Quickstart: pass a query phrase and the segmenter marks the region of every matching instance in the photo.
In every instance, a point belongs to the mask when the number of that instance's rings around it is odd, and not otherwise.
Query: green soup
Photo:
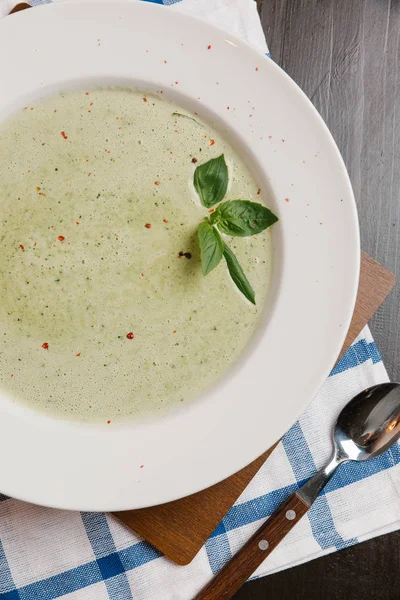
[[[224,153],[229,169],[229,185],[226,199],[260,200],[257,185],[243,161],[223,137],[193,114],[159,97],[122,89],[104,89],[63,94],[25,108],[0,126],[0,385],[15,401],[60,417],[103,422],[164,412],[171,407],[189,401],[223,375],[241,353],[255,330],[267,293],[271,267],[271,243],[269,230],[250,238],[228,239],[256,293],[257,306],[253,306],[239,293],[229,277],[224,261],[206,277],[202,276],[196,229],[208,212],[200,203],[193,188],[193,175],[196,165]],[[183,113],[193,119],[172,114]]]

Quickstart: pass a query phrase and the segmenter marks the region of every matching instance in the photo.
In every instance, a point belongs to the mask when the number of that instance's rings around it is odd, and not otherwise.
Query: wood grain
[[[309,506],[294,492],[266,521],[200,593],[196,596],[195,600],[230,600],[234,594],[247,580],[306,513]]]
[[[273,448],[267,451],[255,461],[229,478],[209,488],[191,496],[159,506],[137,510],[114,513],[118,518],[179,565],[189,564],[226,513],[248,484],[273,450]],[[342,352],[347,349],[392,288],[395,282],[393,275],[362,252],[359,291],[352,321]]]
[[[344,158],[354,190],[360,220],[361,246],[371,256],[392,271],[398,280],[400,275],[400,93],[400,0],[269,0],[259,0],[262,23],[273,59],[298,83],[322,115],[333,135]],[[400,381],[400,289],[397,289],[371,320],[371,329],[391,378]]]

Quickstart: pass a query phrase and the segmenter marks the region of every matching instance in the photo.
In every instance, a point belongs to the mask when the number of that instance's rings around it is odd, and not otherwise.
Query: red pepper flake
[[[249,117],[252,117],[253,115],[254,114],[250,114]]]
[[[269,138],[267,139],[272,139],[272,135],[271,135],[267,137]]]
[[[171,333],[176,334],[176,330],[175,330]]]
[[[179,82],[177,81],[175,81],[175,83],[177,86]]]
[[[211,49],[211,45],[208,45],[207,48],[209,51]]]
[[[164,60],[164,64],[167,64],[167,62],[168,61]]]
[[[126,336],[127,338],[128,339],[134,339],[134,335],[133,332],[129,332],[129,334],[128,332]]]
[[[40,196],[44,196],[45,198],[46,194],[42,192],[39,192],[38,195]]]
[[[34,243],[34,247],[36,247],[37,243],[35,241]]]
[[[197,158],[193,157],[191,161],[193,164],[197,163],[197,161],[198,163]]]
[[[80,357],[81,355],[81,353],[77,353],[76,356],[76,357]]]
[[[259,67],[257,67],[256,66],[255,71],[258,71],[259,69]]]
[[[141,273],[141,276],[144,277],[144,273]]]
[[[14,374],[9,375],[12,377],[14,377]]]
[[[85,95],[89,95],[89,94],[88,90],[86,93],[85,91]]]
[[[212,213],[216,210],[212,208],[212,209],[207,210],[209,211],[207,212]]]
[[[168,220],[167,219],[163,219],[164,224],[165,223],[168,223]]]
[[[140,468],[141,469],[145,466],[143,465],[141,465]]]
[[[215,144],[215,140],[211,139],[210,140],[209,145],[212,146]]]
[[[58,238],[59,241],[62,242],[65,240],[65,237],[61,235],[59,235]]]
[[[91,110],[90,109],[86,112],[91,113]]]
[[[143,102],[147,102],[147,98],[145,97],[143,97]]]
[[[320,225],[324,224],[322,223],[324,222],[320,222]]]
[[[228,109],[226,110],[230,110],[230,107],[229,106],[225,107]]]
[[[154,185],[158,185],[156,186],[160,185],[160,182],[159,181],[154,181]]]
[[[110,424],[111,422],[111,420],[107,420],[107,424]]]
[[[149,229],[151,228],[151,224],[150,223],[146,223],[145,226],[148,230]]]
[[[35,109],[33,108],[32,106],[30,109],[31,111]]]
[[[285,202],[289,203],[289,198],[285,198]]]
[[[93,102],[90,102],[89,106],[93,106]]]
[[[45,342],[42,344],[42,348],[46,350],[48,349],[49,345],[47,342]]]
[[[285,140],[283,137],[281,140],[284,144]]]
[[[79,225],[81,223],[77,221],[76,220],[76,224]]]
[[[23,244],[19,244],[19,248],[23,250],[24,250],[24,245]]]
[[[61,131],[61,134],[62,136],[65,140],[69,138],[68,137],[65,132],[66,131]]]
[[[40,192],[39,191],[42,189],[40,187],[36,187],[36,191]]]
[[[89,171],[88,176],[91,176],[92,173],[90,172]]]

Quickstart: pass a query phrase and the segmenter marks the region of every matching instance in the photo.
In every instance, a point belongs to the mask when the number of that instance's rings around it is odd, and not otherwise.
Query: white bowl
[[[327,376],[341,348],[354,307],[359,274],[359,235],[355,204],[349,179],[334,140],[314,108],[294,82],[274,63],[251,46],[202,21],[151,4],[115,2],[105,3],[69,2],[43,6],[0,20],[0,54],[3,58],[0,67],[0,121],[27,102],[58,90],[118,82],[149,90],[160,90],[214,122],[240,147],[257,174],[261,187],[270,189],[272,209],[281,217],[273,232],[274,281],[260,329],[242,359],[217,386],[190,405],[159,420],[110,426],[80,424],[46,417],[10,401],[3,393],[0,397],[0,437],[4,450],[0,473],[1,492],[34,503],[69,509],[98,510],[122,510],[158,504],[188,495],[213,484],[245,466],[278,440],[306,407]]]

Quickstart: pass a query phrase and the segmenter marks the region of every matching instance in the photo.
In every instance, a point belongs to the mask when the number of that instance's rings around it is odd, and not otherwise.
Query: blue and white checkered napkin
[[[50,600],[57,598],[74,600],[190,600],[236,551],[287,496],[315,472],[327,457],[331,426],[341,406],[360,390],[373,384],[387,380],[387,374],[376,346],[369,332],[366,328],[334,369],[318,395],[301,418],[285,436],[282,442],[217,528],[193,562],[187,567],[177,567],[110,516],[96,513],[76,513],[42,508],[4,497],[0,498],[0,600]],[[287,568],[390,531],[400,528],[400,445],[398,444],[376,460],[360,465],[343,466],[309,512],[258,570],[256,575],[261,576]],[[207,18],[255,44],[263,53],[268,51],[253,0],[165,0],[164,4],[173,5],[165,10],[181,10]],[[16,0],[0,0],[0,16],[7,13]],[[34,5],[50,0],[33,0]]]

